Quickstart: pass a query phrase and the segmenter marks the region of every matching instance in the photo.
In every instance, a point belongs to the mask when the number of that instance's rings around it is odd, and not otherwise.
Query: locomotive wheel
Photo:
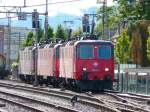
[[[50,85],[51,83],[51,78],[48,76],[46,80],[46,86]]]
[[[64,80],[60,80],[59,85],[60,88],[64,88],[65,86],[65,81]]]
[[[77,92],[81,93],[82,92],[82,88],[79,86],[77,86],[76,89]]]
[[[52,86],[55,88],[59,87],[59,84],[56,78],[55,78],[53,79],[52,80]]]
[[[44,80],[42,76],[40,76],[38,77],[39,83],[40,84],[38,85],[43,86],[44,81],[42,80]]]
[[[31,79],[31,84],[33,84],[34,80],[34,76],[32,74]]]
[[[25,82],[25,78],[24,75],[20,75],[20,77],[19,77],[21,81]]]
[[[27,74],[25,78],[26,83],[30,84],[28,83],[30,83],[29,76]]]

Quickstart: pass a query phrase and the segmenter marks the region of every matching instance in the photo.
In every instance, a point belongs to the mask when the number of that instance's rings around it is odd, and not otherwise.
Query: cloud
[[[92,7],[98,7],[99,5],[98,3],[97,5],[97,0],[73,0],[74,1],[76,2],[72,2],[57,4],[49,5],[48,8],[49,17],[50,16],[55,16],[60,14],[60,13],[72,15],[79,16],[83,15],[83,13],[87,10]],[[24,0],[0,0],[0,6],[23,6],[24,4]],[[27,7],[22,9],[22,11],[28,12],[32,12],[35,8],[36,9],[41,13],[45,13],[45,6],[41,6],[39,7]],[[26,0],[26,5],[29,6],[37,5],[41,4],[45,4],[46,0]],[[48,0],[49,3],[65,2],[70,1],[72,0],[70,0]],[[7,8],[3,9],[5,8],[0,8],[0,11],[5,11],[14,9],[13,10],[13,11],[17,11],[20,9]],[[112,0],[107,0],[107,3],[109,6],[112,5]],[[7,15],[5,14],[0,14],[0,17],[4,17]],[[11,15],[14,16],[16,15]]]

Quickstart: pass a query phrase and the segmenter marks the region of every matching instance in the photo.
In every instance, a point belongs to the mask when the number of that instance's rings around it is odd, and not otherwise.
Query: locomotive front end
[[[113,51],[113,47],[112,43],[104,41],[86,41],[78,44],[76,48],[76,58],[76,78],[78,81],[79,86],[84,89],[88,89],[90,90],[94,89],[95,90],[112,89],[113,82],[114,78],[114,68]]]

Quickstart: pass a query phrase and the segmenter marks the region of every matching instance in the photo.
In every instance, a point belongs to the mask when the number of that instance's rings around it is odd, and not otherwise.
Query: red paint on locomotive
[[[100,43],[104,44],[102,43],[104,42],[97,43],[99,42],[90,41],[92,42],[81,41],[82,44],[78,43],[77,45],[73,46],[66,46],[61,48],[61,67],[61,76],[67,78],[72,78],[78,80],[82,80],[81,77],[82,76],[84,71],[88,72],[88,80],[103,80],[109,75],[113,81],[114,79],[114,65],[113,56],[110,57],[110,59],[99,59],[98,54],[98,48],[100,48]],[[93,50],[93,53],[90,55],[94,55],[92,57],[83,59],[79,57],[79,53],[80,47],[81,46],[85,47],[83,46],[89,45],[90,43]],[[113,48],[112,44],[107,44],[104,46],[109,46],[111,50]],[[112,56],[112,51],[111,54]]]
[[[55,44],[49,45],[50,46],[44,48],[40,48],[38,51],[38,76],[47,76],[52,79],[46,81],[51,81],[57,83],[59,86],[59,82],[63,81],[64,82],[74,86],[75,82],[77,86],[81,86],[86,89],[93,89],[96,84],[98,86],[96,89],[102,89],[106,87],[105,84],[111,89],[112,87],[112,83],[114,79],[114,62],[113,51],[113,47],[112,43],[107,41],[93,40],[82,40],[80,41],[75,41],[67,42],[69,43],[63,45],[59,44]],[[33,60],[32,64],[30,63],[31,65],[35,66],[35,60]],[[23,69],[25,65],[21,64]],[[104,86],[99,87],[100,86],[98,85],[103,85],[104,83]],[[23,75],[26,72],[22,72]],[[29,54],[34,54],[33,52]]]
[[[61,44],[56,44],[54,47],[54,55],[53,60],[54,58],[54,64],[55,64],[53,69],[54,75],[54,76],[58,78],[60,73],[59,70],[60,72],[59,68],[60,70],[60,60],[59,58],[60,56],[59,57],[60,53],[59,54]]]

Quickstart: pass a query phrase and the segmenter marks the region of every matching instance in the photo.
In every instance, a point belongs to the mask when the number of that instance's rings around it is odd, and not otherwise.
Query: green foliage
[[[49,24],[48,29],[48,34],[47,32],[48,37],[48,40],[50,40],[54,38],[54,34],[53,29]],[[40,35],[42,36],[39,36],[40,40],[41,43],[45,41],[45,38],[44,29],[40,29]]]
[[[150,18],[150,1],[148,0],[137,0],[139,1],[133,0],[115,0],[113,1],[117,1],[119,5],[119,13],[121,16],[121,18],[127,19],[133,16],[136,17],[133,19],[139,20],[146,19],[144,20],[149,20]]]
[[[61,24],[59,25],[58,26],[56,32],[55,37],[58,38],[65,40],[67,39],[67,34],[66,34],[64,29]]]
[[[147,56],[150,61],[150,36],[147,41]]]
[[[24,47],[33,45],[34,41],[35,43],[35,38],[33,32],[29,32],[27,36],[27,39],[23,41],[22,47],[24,48]]]
[[[72,36],[74,37],[79,36],[82,34],[82,30],[81,27],[78,27],[77,29],[72,32]]]
[[[132,25],[134,26],[130,28],[130,32],[128,33],[130,33],[131,43],[131,54],[133,62],[142,66],[148,66],[149,64],[149,62],[147,56],[147,47],[148,31],[147,33],[148,29],[149,22],[145,20],[142,21],[138,21],[134,23],[136,24]]]
[[[117,11],[117,7],[115,6],[109,6],[111,7],[106,7],[105,11],[104,9],[105,17],[106,17],[107,15],[107,19],[105,18],[105,25],[104,23],[105,27],[107,27],[112,28],[114,25],[115,24],[118,22]],[[102,21],[103,11],[103,7],[101,7],[97,10],[98,18],[97,16],[98,23],[96,27],[96,31],[101,30],[102,30]]]
[[[19,63],[20,57],[19,52],[17,56],[16,62]]]
[[[19,64],[17,62],[13,62],[11,66],[11,67],[13,70],[17,69]]]
[[[140,0],[138,1],[140,8],[140,13],[143,19],[150,20],[150,1],[148,0]]]
[[[149,34],[149,36],[147,42],[147,56],[150,61],[150,27],[148,28]]]
[[[55,37],[54,36],[53,28],[50,26],[48,26],[48,39]]]
[[[98,22],[96,25],[95,32],[100,32],[101,31],[103,27],[101,22]]]
[[[127,62],[130,58],[130,45],[129,36],[127,34],[127,30],[124,30],[118,40],[115,47],[115,54],[121,64],[127,63]]]
[[[37,42],[39,42],[44,39],[44,31],[41,27],[41,25],[38,30],[38,35]]]
[[[127,0],[118,0],[119,6],[118,7],[120,18],[124,19],[128,18],[128,17],[133,15],[134,17],[135,13],[136,7],[129,3],[131,2]]]

